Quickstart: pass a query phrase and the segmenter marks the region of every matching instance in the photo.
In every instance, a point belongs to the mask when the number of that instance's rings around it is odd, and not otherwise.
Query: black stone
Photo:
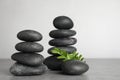
[[[48,68],[52,70],[61,70],[61,66],[63,62],[63,61],[58,59],[54,56],[50,56],[48,57],[44,60],[44,64],[47,65]]]
[[[77,41],[77,39],[73,38],[60,38],[58,39],[53,39],[49,41],[49,44],[52,46],[63,46],[72,45],[76,43]]]
[[[24,31],[20,31],[17,35],[18,39],[25,41],[31,42],[36,41],[40,41],[42,39],[42,35],[38,32],[34,30],[22,30]]]
[[[15,53],[24,54],[38,54],[38,52],[17,52]]]
[[[43,63],[44,57],[40,54],[34,53],[36,54],[30,54],[18,52],[19,53],[15,53],[11,56],[11,60],[12,59],[22,64],[30,66],[39,66]]]
[[[43,51],[43,46],[41,44],[32,42],[21,42],[17,44],[16,43],[15,49],[19,51],[26,52],[39,52]]]
[[[62,71],[66,74],[75,75],[79,75],[85,73],[87,70],[88,72],[89,67],[88,64],[85,63],[79,60],[69,60],[65,62],[62,64]]]
[[[69,53],[71,53],[75,51],[76,51],[78,50],[74,47],[70,46],[65,46],[67,47],[53,47],[49,49],[48,48],[48,52],[49,54],[57,56],[57,54],[52,53],[51,50],[55,49],[53,48],[58,48],[65,51]]]
[[[58,29],[71,29],[73,26],[74,25],[73,22],[69,17],[65,16],[60,16],[56,17],[53,21],[53,25]]]
[[[49,33],[50,37],[55,38],[64,38],[68,37],[73,36],[76,34],[76,31],[72,30],[53,30]]]
[[[19,63],[17,63],[13,64],[10,68],[10,73],[11,73],[16,76],[27,76],[40,75],[46,72],[48,68],[47,67],[47,66],[43,64],[37,67],[32,67],[24,65]]]

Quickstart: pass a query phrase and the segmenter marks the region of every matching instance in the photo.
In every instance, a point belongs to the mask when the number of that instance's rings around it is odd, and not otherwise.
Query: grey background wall
[[[75,25],[73,29],[77,31],[77,35],[75,36],[78,40],[77,44],[73,46],[78,47],[78,52],[82,53],[86,58],[120,58],[120,0],[0,0],[0,58],[10,58],[11,55],[16,52],[15,48],[14,47],[16,43],[20,42],[21,41],[16,38],[16,34],[20,31],[26,29],[33,29],[38,31],[43,34],[44,38],[38,43],[41,43],[44,47],[44,51],[40,54],[42,54],[46,57],[48,56],[47,51],[47,49],[51,47],[48,45],[48,41],[51,39],[48,34],[51,30],[55,29],[52,23],[53,19],[57,16],[63,15],[68,16],[73,20]]]

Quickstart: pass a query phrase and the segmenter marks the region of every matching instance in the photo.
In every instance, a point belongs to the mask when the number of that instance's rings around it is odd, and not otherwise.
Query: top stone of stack
[[[53,22],[53,25],[56,27],[54,28],[61,29],[70,29],[74,26],[73,22],[69,17],[65,16],[59,16],[55,18]]]
[[[24,31],[20,31],[17,35],[17,38],[23,41],[31,42],[40,41],[42,39],[42,35],[38,32],[33,30],[22,30]]]

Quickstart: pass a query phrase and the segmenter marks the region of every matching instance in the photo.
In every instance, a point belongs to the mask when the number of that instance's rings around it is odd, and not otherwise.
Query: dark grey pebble
[[[20,31],[17,35],[18,39],[25,41],[31,42],[36,41],[40,41],[42,38],[42,34],[34,30],[22,30],[24,31]]]
[[[77,49],[75,47],[71,46],[67,46],[63,47],[52,47],[48,49],[48,53],[52,55],[57,55],[51,52],[51,50],[55,49],[53,48],[58,48],[65,51],[69,53],[71,53],[75,51],[77,51]]]
[[[40,75],[46,72],[48,68],[47,67],[47,66],[43,64],[37,67],[32,67],[24,65],[19,63],[17,63],[13,64],[10,68],[10,73],[11,73],[16,76],[27,76]]]
[[[53,39],[49,41],[49,44],[52,46],[60,46],[58,47],[63,46],[74,45],[77,41],[77,39],[75,38],[61,38],[57,39]]]
[[[35,54],[30,54],[18,52],[19,53],[15,53],[11,56],[11,60],[12,59],[22,64],[30,66],[38,66],[42,64],[44,60],[44,58],[41,54],[33,53]]]
[[[73,26],[74,25],[73,22],[69,17],[65,16],[60,16],[56,17],[53,21],[53,25],[58,29],[71,29]]]
[[[44,64],[47,65],[48,68],[52,70],[61,70],[61,66],[63,62],[62,60],[56,58],[56,56],[50,56],[48,57],[44,60]]]
[[[21,42],[17,44],[16,43],[15,49],[19,51],[26,52],[39,52],[43,51],[43,46],[41,44],[33,42]]]
[[[77,60],[69,60],[65,62],[62,64],[62,69],[63,73],[71,75],[79,75],[85,73],[87,70],[88,72],[89,67],[87,63]]]
[[[55,38],[64,38],[68,37],[73,36],[76,34],[76,31],[72,30],[53,30],[49,33],[50,37]]]

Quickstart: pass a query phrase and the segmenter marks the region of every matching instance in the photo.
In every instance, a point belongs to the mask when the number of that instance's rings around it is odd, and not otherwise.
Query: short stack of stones
[[[54,46],[52,47],[49,49],[48,48],[48,53],[52,55],[52,56],[47,57],[44,62],[44,64],[45,64],[47,65],[49,69],[54,70],[61,70],[61,64],[63,63],[62,60],[58,59],[57,58],[58,55],[52,53],[52,51],[54,48],[58,48],[65,51],[69,53],[71,53],[77,50],[75,47],[74,47],[70,45],[74,45],[77,41],[76,38],[72,38],[71,36],[74,36],[76,33],[77,32],[73,30],[69,30],[74,26],[73,22],[69,17],[65,16],[60,16],[56,17],[53,21],[53,24],[57,30],[52,30],[49,34],[51,38],[55,38],[49,41],[49,45]]]
[[[20,76],[26,76],[39,75],[44,73],[45,71],[46,73],[47,67],[47,66],[43,64],[44,58],[41,54],[38,54],[38,52],[42,52],[43,50],[43,46],[40,44],[35,42],[42,40],[40,39],[42,39],[42,35],[38,32],[34,30],[22,30],[24,31],[20,31],[17,35],[18,39],[22,40],[24,42],[21,42],[17,44],[16,43],[15,49],[19,51],[19,52],[14,53],[11,57],[12,61],[13,60],[17,62],[15,63],[10,67],[10,71],[13,75]]]

